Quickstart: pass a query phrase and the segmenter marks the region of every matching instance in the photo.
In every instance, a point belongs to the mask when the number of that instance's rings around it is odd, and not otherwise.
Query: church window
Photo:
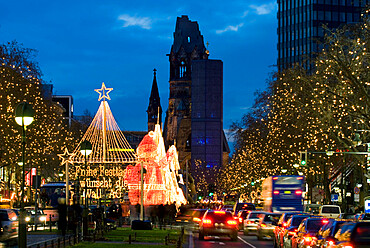
[[[184,61],[181,61],[180,68],[180,78],[181,78],[185,77],[186,70],[186,66]]]

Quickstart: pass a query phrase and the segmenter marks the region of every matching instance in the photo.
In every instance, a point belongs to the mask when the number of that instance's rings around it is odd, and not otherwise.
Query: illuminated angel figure
[[[147,134],[140,143],[137,149],[137,155],[139,163],[134,166],[131,165],[127,167],[125,181],[129,189],[129,197],[131,204],[135,205],[140,202],[140,175],[141,161],[146,171],[144,182],[144,205],[156,205],[176,202],[178,206],[186,202],[185,198],[182,191],[178,186],[177,179],[177,174],[180,167],[178,161],[176,148],[173,145],[166,154],[162,134],[159,125],[156,125],[154,132],[152,131]]]

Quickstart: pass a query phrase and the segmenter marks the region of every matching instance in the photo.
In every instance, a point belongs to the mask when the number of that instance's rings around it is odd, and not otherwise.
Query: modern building
[[[200,32],[198,23],[194,21],[189,20],[188,16],[184,15],[177,18],[174,35],[174,39],[169,56],[170,68],[170,76],[169,81],[170,87],[169,104],[165,119],[164,130],[164,135],[166,147],[175,144],[179,154],[179,158],[180,166],[184,169],[190,166],[191,174],[197,183],[203,183],[210,188],[215,184],[215,176],[223,163],[223,157],[224,153],[228,155],[229,151],[223,130],[223,66],[221,60],[212,60],[208,59],[209,53],[204,44],[203,37]]]
[[[279,71],[290,67],[294,64],[299,63],[310,70],[311,64],[310,60],[314,57],[317,52],[322,50],[323,46],[320,42],[324,36],[324,32],[323,23],[330,29],[334,29],[339,27],[344,24],[359,22],[362,10],[370,1],[368,0],[278,0],[278,31],[278,60],[277,62]]]

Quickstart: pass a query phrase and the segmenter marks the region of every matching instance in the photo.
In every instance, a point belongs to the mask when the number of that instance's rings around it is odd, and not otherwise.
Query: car
[[[339,206],[335,205],[324,205],[319,208],[319,214],[317,215],[329,218],[339,218],[341,214],[341,210]]]
[[[199,224],[201,221],[203,217],[203,216],[207,210],[208,209],[188,209],[183,213],[178,215],[175,220],[177,224],[188,224],[190,225],[192,230],[194,231],[198,231],[199,229]]]
[[[257,227],[259,222],[259,216],[264,213],[266,213],[267,212],[259,211],[250,211],[248,215],[246,217],[244,221],[244,230],[243,228],[244,235],[255,235],[257,231]]]
[[[317,242],[316,246],[320,248],[326,248],[331,247],[335,244],[335,240],[334,236],[343,224],[347,223],[351,220],[342,219],[344,220],[328,219],[328,223],[326,224],[318,231],[317,236]]]
[[[354,220],[359,221],[370,221],[370,213],[360,213],[362,214],[357,214],[354,216]]]
[[[0,209],[0,241],[1,243],[12,244],[17,244],[18,240],[18,228],[19,224],[18,222],[18,218],[15,212],[11,209]]]
[[[241,210],[243,211],[239,211],[236,217],[237,221],[238,219],[239,230],[244,230],[244,221],[247,216],[251,211],[252,210]]]
[[[232,216],[231,212],[219,210],[207,210],[202,219],[199,225],[199,240],[204,240],[205,236],[215,235],[220,236],[229,236],[234,241],[236,241],[238,237],[238,222]]]
[[[341,213],[341,216],[340,214],[339,219],[354,220],[356,215],[355,213]]]
[[[317,243],[317,234],[321,227],[328,223],[328,219],[323,217],[319,217],[315,216],[316,217],[309,217],[303,220],[301,224],[300,224],[296,233],[292,238],[292,248],[308,248],[315,247]]]
[[[281,235],[280,238],[280,243],[282,247],[287,248],[291,248],[292,246],[292,238],[297,234],[298,228],[302,221],[307,218],[312,216],[314,215],[306,214],[297,214],[291,216],[287,223],[287,225],[281,238]]]
[[[272,238],[274,234],[274,229],[278,222],[280,217],[281,217],[281,213],[271,213],[267,212],[262,214],[259,216],[259,222],[257,226],[256,235],[258,240],[261,240],[265,238]]]
[[[243,203],[237,202],[239,203],[235,203],[235,204],[232,211],[233,211],[234,216],[237,216],[238,212],[242,210],[256,210],[256,208],[254,204],[252,203]]]
[[[370,222],[350,222],[343,225],[342,226],[334,236],[336,240],[335,244],[329,248],[365,248],[370,247]]]
[[[26,220],[29,225],[36,225],[34,224],[41,225],[45,225],[46,223],[46,217],[47,217],[45,213],[44,213],[42,209],[37,209],[37,215],[36,213],[36,209],[34,208],[28,208],[28,207],[26,208],[27,214]]]
[[[291,216],[295,214],[299,214],[301,212],[283,212],[274,230],[273,243],[275,248],[278,247],[283,247],[283,237],[286,226],[287,228],[287,223]]]
[[[221,210],[233,212],[233,205],[222,205],[224,206],[220,206],[219,210]]]

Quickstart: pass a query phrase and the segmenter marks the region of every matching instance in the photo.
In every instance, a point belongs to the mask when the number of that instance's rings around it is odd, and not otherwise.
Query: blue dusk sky
[[[197,21],[205,43],[209,42],[210,59],[219,59],[223,61],[224,89],[224,129],[228,129],[232,121],[239,121],[252,105],[256,90],[264,90],[272,72],[276,71],[277,51],[277,5],[275,0],[211,0],[207,1],[191,0],[186,1],[168,0],[149,1],[89,0],[40,1],[20,0],[16,1],[3,1],[1,5],[0,26],[0,43],[16,40],[27,48],[32,48],[38,51],[36,59],[42,71],[44,80],[54,85],[54,95],[72,95],[74,100],[74,115],[82,115],[87,108],[94,116],[99,106],[98,95],[94,90],[101,87],[103,81],[107,87],[112,87],[110,107],[121,130],[147,131],[147,110],[153,77],[153,69],[157,68],[157,79],[162,107],[165,113],[168,107],[169,85],[169,62],[166,54],[170,53],[175,28],[176,18],[186,14],[191,21]]]

